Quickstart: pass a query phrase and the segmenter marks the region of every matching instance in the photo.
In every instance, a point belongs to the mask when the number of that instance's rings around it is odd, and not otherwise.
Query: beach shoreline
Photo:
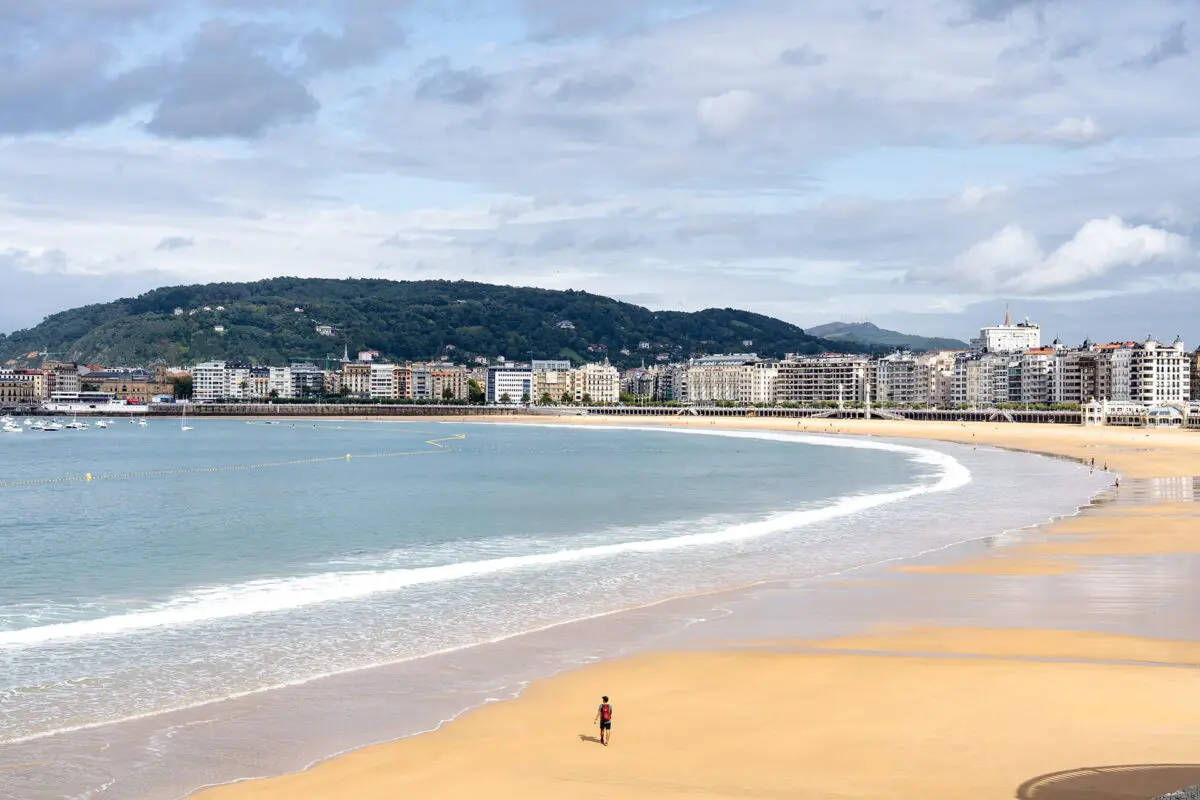
[[[514,776],[506,767],[512,756],[493,761],[493,749],[504,749],[489,731],[492,724],[522,727],[524,718],[543,719],[552,728],[553,711],[539,699],[544,694],[555,697],[550,706],[561,703],[560,692],[573,695],[576,682],[592,682],[608,686],[625,684],[628,671],[638,673],[641,683],[654,689],[648,693],[671,719],[686,712],[674,702],[668,704],[662,699],[690,685],[688,675],[711,672],[716,659],[722,660],[723,669],[740,670],[724,662],[745,660],[744,668],[758,672],[765,669],[803,674],[812,659],[826,658],[829,654],[763,653],[748,647],[747,652],[731,653],[725,650],[686,654],[697,663],[683,672],[671,666],[678,653],[659,653],[586,667],[582,671],[592,677],[581,677],[579,669],[533,684],[515,701],[489,705],[469,713],[436,732],[360,750],[322,762],[301,773],[207,789],[194,796],[207,800],[250,800],[281,797],[382,797],[399,790],[443,792],[442,797],[475,791],[450,772],[431,773],[429,769],[409,770],[411,754],[420,751],[422,761],[449,763],[446,748],[459,753],[465,747],[490,766],[483,770],[493,793],[503,797],[560,797],[545,785],[531,786],[531,778]],[[1023,451],[1070,459],[1104,469],[1131,482],[1156,479],[1183,479],[1200,473],[1200,441],[1186,432],[1096,429],[1038,426],[931,423],[877,422],[841,420],[833,424],[821,421],[769,420],[725,420],[718,423],[721,428],[877,436],[895,439],[923,439]],[[1092,545],[1086,544],[1088,536],[1056,545],[1058,519],[1013,552],[1004,555],[984,554],[967,570],[961,562],[938,565],[903,573],[903,581],[980,580],[1002,575],[1052,581],[1090,566],[1073,563],[1071,570],[1045,569],[1046,563],[1105,557],[1103,553],[1136,556],[1146,543],[1130,540],[1129,527],[1139,519],[1138,508],[1154,508],[1147,500],[1131,496],[1121,505],[1122,514],[1109,516],[1092,535]],[[489,424],[595,424],[625,427],[717,427],[711,420],[643,419],[550,418],[538,416],[531,418],[477,419],[451,418],[446,422],[483,422]],[[661,748],[649,747],[656,756],[654,764],[638,763],[623,786],[633,798],[668,796],[660,791],[663,779],[683,770],[679,761],[663,760]],[[1148,549],[1159,555],[1200,551],[1200,538],[1191,535],[1200,522],[1187,513],[1174,539],[1158,542]],[[1101,646],[1100,651],[1126,654],[1155,647],[1153,637],[1120,637]],[[1052,651],[1065,658],[1081,646],[1070,643],[1072,631],[1038,631],[1034,628],[1019,628],[1015,638],[1057,637],[1066,642]],[[601,793],[607,780],[591,778],[585,768],[571,783],[581,798]],[[946,774],[939,782],[979,791],[986,787],[959,770],[956,777]],[[962,628],[959,635],[941,644],[943,654],[956,652],[954,643],[989,636],[970,628]],[[819,781],[813,776],[808,787],[780,777],[774,787],[810,793]],[[792,735],[760,718],[755,729],[771,738]],[[883,656],[838,652],[839,659],[910,658],[912,654]],[[1087,662],[1074,665],[1094,670],[1114,669],[1116,665],[1094,659],[1082,659]],[[578,754],[564,750],[561,765],[546,772],[569,771]],[[765,667],[756,660],[762,657],[789,661],[789,667]],[[1007,661],[1004,666],[1010,671],[1027,672],[1021,666],[1033,661]],[[922,672],[935,669],[922,661],[911,679],[920,683]],[[781,765],[762,764],[756,773],[777,774]],[[722,747],[736,746],[736,736],[731,733],[721,735]],[[909,670],[914,662],[888,665],[897,675]],[[1008,640],[1005,653],[1020,652],[1022,645]],[[739,688],[745,707],[752,708],[757,704]],[[1038,647],[1028,646],[1026,658],[1038,658]],[[1164,744],[1158,748],[1164,757],[1177,752]],[[843,796],[881,797],[868,791]],[[734,794],[710,793],[690,796],[726,797]],[[1091,519],[1097,515],[1085,513],[1068,520]],[[857,645],[870,649],[870,635]],[[734,774],[723,774],[721,781],[737,780]],[[1016,676],[997,676],[995,680],[1013,680]],[[736,687],[746,681],[732,680],[730,685]],[[1183,737],[1190,743],[1197,731]],[[827,796],[802,793],[788,796]],[[1052,676],[1033,677],[1051,681]],[[559,743],[551,748],[557,755]],[[698,754],[708,746],[695,748]],[[631,706],[627,698],[623,710]]]

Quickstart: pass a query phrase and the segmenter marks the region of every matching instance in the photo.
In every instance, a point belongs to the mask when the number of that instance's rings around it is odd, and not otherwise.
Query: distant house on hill
[[[330,337],[336,336],[336,329],[331,325],[315,325],[315,332],[319,335]]]
[[[575,326],[571,321],[567,320],[562,320],[557,324],[557,328],[564,330],[575,330]]]

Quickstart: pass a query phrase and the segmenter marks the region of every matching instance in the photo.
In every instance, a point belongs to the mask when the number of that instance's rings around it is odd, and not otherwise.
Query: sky
[[[807,326],[838,320],[866,321],[912,333],[965,337],[1011,310],[1067,341],[1183,337],[1200,345],[1200,106],[1191,99],[1200,69],[1200,0],[607,0],[78,0],[6,4],[0,29],[0,332],[31,326],[52,312],[169,285],[278,276],[457,279],[591,291],[659,309],[744,308]]]

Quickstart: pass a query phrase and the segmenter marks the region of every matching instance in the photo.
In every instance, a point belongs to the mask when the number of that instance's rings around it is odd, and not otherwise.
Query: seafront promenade
[[[897,422],[893,420],[710,419],[693,417],[564,417],[561,424],[720,427],[936,440],[1045,453],[1107,468],[1120,483],[1094,499],[1079,515],[916,562],[904,562],[794,593],[782,619],[852,615],[872,621],[857,633],[826,639],[786,634],[758,640],[730,629],[704,647],[597,664],[533,684],[517,701],[491,704],[428,735],[356,751],[295,775],[222,787],[200,794],[202,800],[276,800],[302,798],[373,800],[401,796],[486,797],[517,800],[623,797],[638,800],[665,798],[959,798],[1047,800],[1150,798],[1200,781],[1200,641],[1200,477],[1200,441],[1189,431],[1047,425]],[[599,693],[610,694],[616,705],[613,745],[606,749],[595,744],[590,714]]]
[[[1083,417],[1080,411],[1010,410],[985,409],[971,410],[942,409],[789,407],[662,406],[518,406],[443,404],[269,403],[198,404],[155,404],[147,407],[148,416],[173,417],[183,415],[185,406],[188,417],[418,417],[441,416],[454,417],[477,416],[481,417],[532,415],[548,417],[602,419],[611,417],[644,418],[795,419],[845,420],[869,418],[874,420],[953,422],[1016,422],[1023,423],[1081,425]]]

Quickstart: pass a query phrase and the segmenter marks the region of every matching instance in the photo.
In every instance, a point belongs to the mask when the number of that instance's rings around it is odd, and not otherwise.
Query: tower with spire
[[[1024,322],[1013,324],[1010,309],[1006,303],[1004,322],[1000,325],[980,328],[980,336],[972,341],[972,347],[976,352],[995,353],[1018,353],[1041,347],[1041,330],[1039,325],[1029,322],[1027,318]]]

